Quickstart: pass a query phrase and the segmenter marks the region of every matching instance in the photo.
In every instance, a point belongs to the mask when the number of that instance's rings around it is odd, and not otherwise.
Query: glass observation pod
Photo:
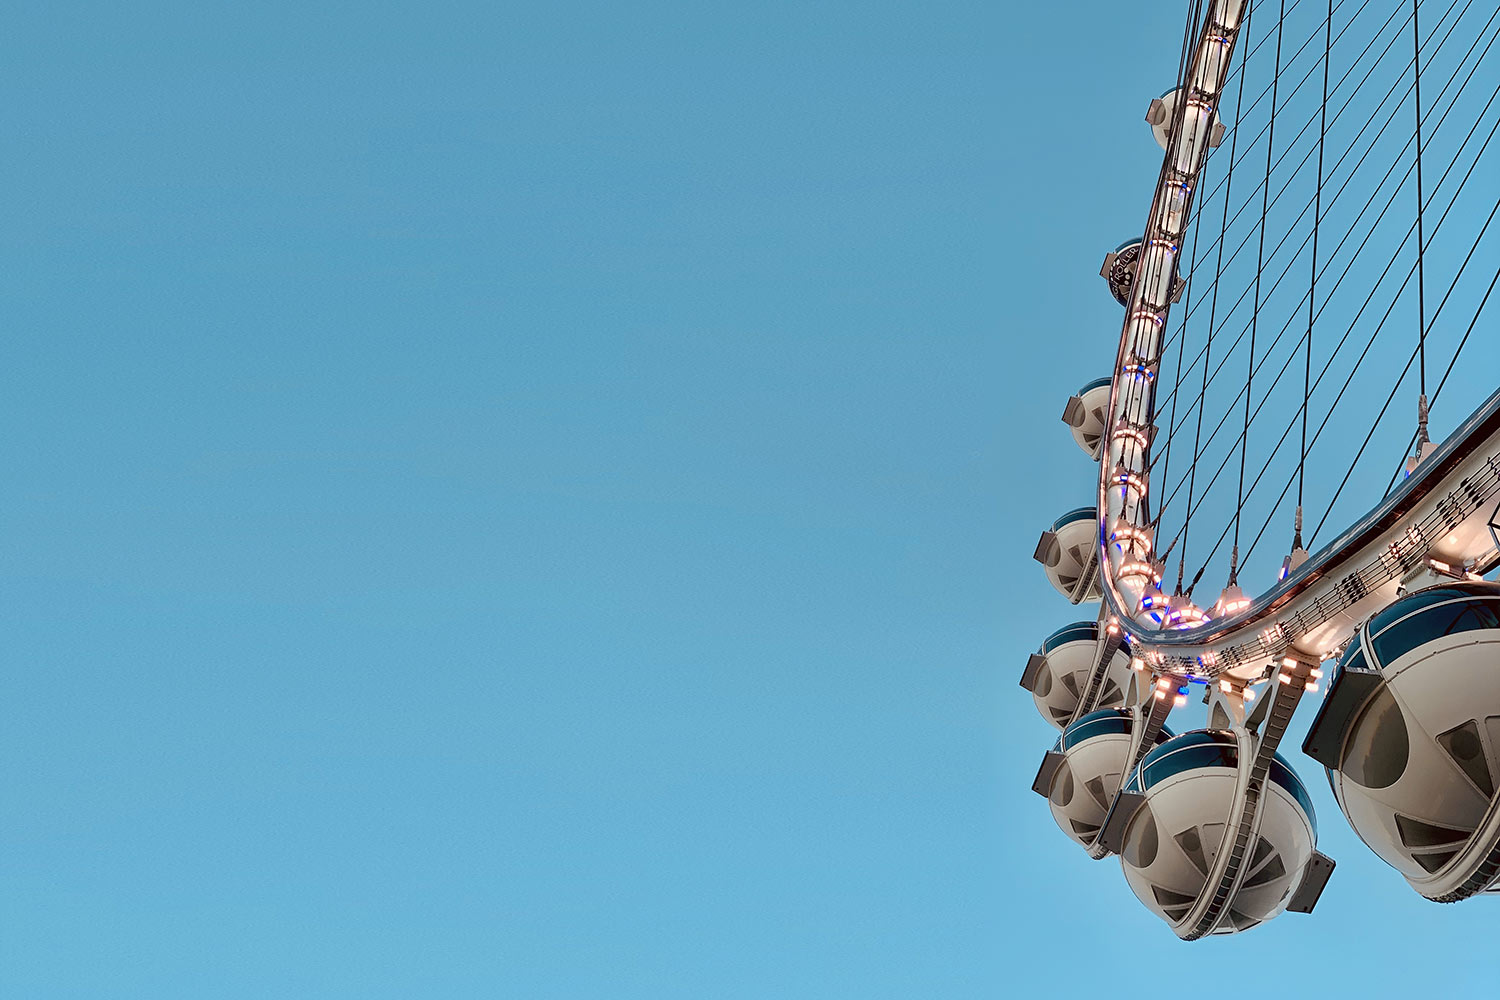
[[[1123,306],[1129,306],[1132,287],[1142,248],[1141,238],[1134,238],[1124,242],[1107,254],[1100,273],[1105,278],[1112,296]],[[1170,288],[1160,278],[1167,273],[1157,268],[1148,275],[1153,291],[1147,300],[1158,306],[1178,301],[1185,285],[1174,267],[1170,274]]]
[[[1183,112],[1184,131],[1182,140],[1178,145],[1173,167],[1179,174],[1191,173],[1205,146],[1212,148],[1219,145],[1225,130],[1219,122],[1213,107],[1198,97],[1189,97]],[[1179,88],[1167,91],[1150,102],[1145,120],[1151,125],[1154,139],[1163,150],[1169,149],[1172,128],[1175,122],[1183,90]],[[1222,49],[1222,44],[1212,41],[1205,54],[1212,61]],[[1179,218],[1175,225],[1165,222],[1173,232],[1180,232],[1182,227]],[[1217,72],[1217,67],[1210,64],[1207,68],[1211,74]],[[1180,216],[1180,208],[1175,214]]]
[[[1044,568],[1050,583],[1073,604],[1099,599],[1098,558],[1096,512],[1095,507],[1083,507],[1069,511],[1054,521],[1049,530],[1043,532],[1033,556]]]
[[[1359,837],[1424,896],[1441,902],[1463,899],[1494,886],[1500,867],[1500,819],[1496,789],[1500,764],[1500,585],[1481,582],[1436,585],[1399,598],[1364,623],[1331,673],[1329,690],[1302,748],[1325,767],[1338,804]]]
[[[1086,714],[1065,729],[1053,746],[1053,754],[1061,754],[1063,759],[1052,773],[1048,787],[1036,789],[1046,795],[1054,818],[1063,832],[1076,842],[1086,847],[1093,843],[1101,830],[1131,758],[1135,722],[1132,711],[1122,709],[1103,709]],[[1171,731],[1163,727],[1154,740],[1158,745],[1172,738]]]
[[[1237,767],[1238,749],[1232,733],[1225,730],[1200,730],[1184,734],[1173,746],[1149,753],[1132,775],[1128,790],[1143,792],[1173,776],[1203,766]],[[1307,815],[1312,830],[1316,834],[1316,820],[1313,804],[1305,785],[1286,760],[1278,752],[1271,761],[1270,778],[1293,798]]]
[[[1241,736],[1231,729],[1186,732],[1152,749],[1132,774],[1125,790],[1143,797],[1125,828],[1121,849],[1122,866],[1131,889],[1143,903],[1182,936],[1197,936],[1188,927],[1204,901],[1228,892],[1219,916],[1204,932],[1222,934],[1246,930],[1278,915],[1296,902],[1316,852],[1317,826],[1311,799],[1301,780],[1279,754],[1270,761],[1254,842],[1247,844],[1238,868],[1219,854],[1236,840],[1232,827],[1251,760],[1241,761]]]
[[[1104,673],[1097,683],[1097,691],[1089,690],[1099,651],[1099,623],[1092,621],[1071,623],[1052,633],[1029,659],[1021,682],[1033,695],[1037,707],[1043,718],[1057,728],[1064,728],[1078,711],[1085,696],[1090,695],[1095,707],[1111,708],[1123,705],[1130,676],[1130,647],[1128,637],[1122,633],[1120,646],[1112,652]]]
[[[1104,431],[1106,424],[1105,412],[1107,408],[1112,379],[1107,376],[1089,382],[1082,387],[1068,400],[1061,419],[1070,427],[1075,441],[1083,451],[1096,461],[1100,456]]]

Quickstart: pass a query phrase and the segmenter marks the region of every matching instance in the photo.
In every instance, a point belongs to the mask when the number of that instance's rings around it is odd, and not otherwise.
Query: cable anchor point
[[[1303,535],[1303,507],[1299,504],[1296,508],[1294,526],[1294,538],[1291,552],[1284,558],[1278,581],[1284,580],[1294,571],[1307,561],[1309,554],[1304,546]]]
[[[1436,445],[1430,440],[1428,429],[1429,417],[1429,404],[1426,394],[1419,394],[1418,408],[1418,423],[1415,454],[1407,459],[1405,466],[1405,475],[1409,477],[1423,460],[1436,449]]]

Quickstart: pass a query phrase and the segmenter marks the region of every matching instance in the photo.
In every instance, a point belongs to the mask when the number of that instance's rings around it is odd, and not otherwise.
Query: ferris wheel
[[[1500,585],[1484,579],[1500,562],[1500,378],[1490,297],[1500,279],[1500,143],[1500,7],[1460,0],[1189,0],[1174,86],[1146,103],[1146,122],[1165,155],[1143,231],[1105,255],[1100,275],[1124,313],[1116,348],[1064,407],[1063,420],[1098,468],[1094,495],[1044,530],[1034,552],[1052,585],[1073,605],[1098,603],[1097,614],[1057,629],[1028,660],[1020,682],[1058,734],[1034,781],[1063,831],[1095,859],[1117,856],[1133,893],[1183,940],[1247,930],[1288,910],[1311,913],[1335,865],[1319,851],[1312,799],[1280,743],[1303,702],[1314,713],[1302,751],[1327,772],[1340,809],[1358,836],[1425,898],[1447,903],[1500,889]],[[1178,735],[1165,724],[1173,709],[1203,710],[1207,712]]]

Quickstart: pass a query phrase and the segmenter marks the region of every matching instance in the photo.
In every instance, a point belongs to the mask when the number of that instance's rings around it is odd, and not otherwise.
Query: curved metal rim
[[[1480,825],[1447,869],[1441,869],[1430,879],[1407,878],[1408,883],[1425,897],[1437,902],[1457,902],[1482,892],[1500,876],[1500,795],[1496,795],[1492,800]]]
[[[1194,647],[1222,641],[1251,628],[1322,578],[1333,574],[1357,553],[1400,521],[1413,507],[1441,485],[1447,475],[1469,452],[1462,447],[1474,438],[1483,439],[1500,429],[1500,390],[1496,391],[1431,455],[1420,464],[1416,473],[1336,538],[1313,554],[1304,564],[1268,592],[1255,599],[1249,608],[1240,614],[1191,630],[1166,630],[1138,628],[1138,621],[1121,607],[1116,587],[1109,575],[1112,567],[1108,558],[1101,559],[1102,597],[1109,611],[1123,622],[1130,622],[1131,635],[1156,647]],[[1108,544],[1101,523],[1101,547]]]

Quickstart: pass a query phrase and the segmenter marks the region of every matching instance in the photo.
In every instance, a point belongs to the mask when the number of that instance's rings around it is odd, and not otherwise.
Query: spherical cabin
[[[1132,287],[1143,244],[1139,237],[1126,241],[1107,254],[1100,273],[1105,278],[1111,294],[1122,306],[1129,306]],[[1169,300],[1174,303],[1179,300],[1185,286],[1180,274],[1174,270],[1168,287],[1163,276],[1163,281]]]
[[[1087,847],[1101,830],[1129,762],[1134,722],[1131,711],[1123,709],[1102,709],[1084,715],[1065,729],[1053,747],[1065,757],[1053,773],[1047,796],[1054,819],[1066,835]],[[1156,738],[1157,745],[1171,738],[1172,733],[1163,726]]]
[[[1062,418],[1069,426],[1076,442],[1091,458],[1097,460],[1101,454],[1111,382],[1108,376],[1088,382],[1067,402]]]
[[[1050,723],[1060,730],[1066,726],[1076,713],[1090,681],[1098,650],[1099,622],[1084,621],[1070,624],[1052,633],[1043,643],[1033,662],[1028,663],[1027,680],[1039,712]],[[1113,652],[1093,707],[1114,708],[1124,705],[1130,674],[1130,648],[1128,638]]]
[[[1332,673],[1328,694],[1309,732],[1303,749],[1325,766],[1338,804],[1358,836],[1423,895],[1439,901],[1455,901],[1494,887],[1500,867],[1500,832],[1496,788],[1500,773],[1500,585],[1478,582],[1438,585],[1402,596],[1364,623]]]
[[[1200,730],[1180,735],[1150,750],[1130,778],[1125,791],[1143,794],[1145,800],[1130,819],[1121,843],[1122,866],[1130,888],[1149,909],[1186,937],[1186,921],[1208,884],[1221,850],[1235,838],[1229,828],[1241,777],[1240,745],[1233,730]],[[1245,851],[1239,883],[1210,932],[1220,934],[1242,931],[1270,919],[1285,910],[1309,866],[1317,844],[1315,814],[1306,787],[1279,754],[1271,762],[1262,798],[1258,834]]]
[[[1196,161],[1199,144],[1206,142],[1209,147],[1218,147],[1225,131],[1212,107],[1199,102],[1191,102],[1183,116],[1186,132],[1181,148],[1182,163],[1185,167]],[[1151,127],[1155,140],[1164,151],[1168,150],[1172,127],[1176,121],[1177,105],[1183,89],[1177,88],[1165,92],[1150,102],[1145,119]]]
[[[1050,583],[1073,604],[1099,599],[1098,533],[1095,507],[1083,507],[1070,511],[1058,518],[1039,540],[1034,557],[1044,568]]]

